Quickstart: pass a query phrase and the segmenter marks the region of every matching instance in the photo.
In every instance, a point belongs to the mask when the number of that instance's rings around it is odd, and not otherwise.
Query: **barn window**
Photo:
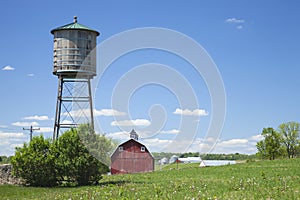
[[[121,145],[119,148],[119,151],[123,151],[123,147]]]
[[[145,147],[142,146],[141,148],[141,152],[145,152]]]

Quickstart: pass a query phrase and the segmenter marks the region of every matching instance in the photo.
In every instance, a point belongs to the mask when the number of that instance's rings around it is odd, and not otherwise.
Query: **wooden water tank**
[[[96,45],[97,37],[100,33],[81,24],[77,23],[77,17],[74,17],[74,22],[51,30],[51,32],[54,36],[54,65],[53,74],[59,76],[70,78],[90,77],[91,78],[96,75]]]

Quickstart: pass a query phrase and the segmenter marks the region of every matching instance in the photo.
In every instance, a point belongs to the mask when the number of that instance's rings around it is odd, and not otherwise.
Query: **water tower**
[[[77,22],[77,16],[74,17],[74,22],[51,30],[51,32],[54,36],[54,65],[53,74],[58,77],[58,91],[54,127],[53,140],[57,139],[61,129],[68,129],[73,127],[77,127],[78,124],[85,123],[89,123],[93,128],[94,126],[92,98],[90,81],[96,74],[96,49],[95,51],[97,37],[100,33]]]

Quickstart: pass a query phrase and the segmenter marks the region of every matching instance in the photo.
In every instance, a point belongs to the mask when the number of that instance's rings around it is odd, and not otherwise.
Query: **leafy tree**
[[[44,136],[34,137],[29,144],[24,143],[23,148],[17,148],[14,156],[12,157],[11,162],[13,166],[13,172],[16,176],[24,179],[26,184],[33,186],[51,187],[58,185],[63,185],[67,183],[67,185],[88,185],[96,183],[101,179],[102,174],[108,172],[108,167],[97,159],[91,155],[84,143],[79,136],[77,129],[72,129],[62,134],[53,144],[49,139],[44,139]],[[88,126],[83,126],[78,128],[83,132],[89,135],[96,140],[91,141],[92,146],[97,146],[102,148],[102,153],[98,155],[103,155],[111,150],[109,149],[111,141],[103,136],[97,138],[97,134]]]
[[[258,151],[258,153],[257,153],[260,158],[263,159],[267,158],[266,147],[265,140],[260,140],[262,141],[257,142],[256,146]]]
[[[264,138],[264,139],[256,144],[259,154],[262,158],[270,158],[268,159],[272,160],[281,155],[281,138],[280,134],[276,132],[273,128],[269,127],[270,128],[264,128],[261,134]]]
[[[299,123],[297,122],[290,122],[286,123],[282,123],[280,126],[279,124],[279,132],[281,135],[283,139],[283,144],[285,145],[288,158],[294,158],[297,152],[297,147],[299,144]]]
[[[44,139],[43,135],[38,137],[34,137],[29,144],[24,143],[23,148],[17,148],[15,154],[16,155],[11,158],[11,162],[13,166],[14,174],[18,177],[22,177],[25,181],[25,183],[34,186],[48,187],[55,186],[57,182],[55,174],[54,156],[50,152],[51,147],[51,143],[49,139]]]
[[[92,156],[86,147],[80,139],[77,129],[71,129],[70,131],[66,131],[63,135],[61,135],[55,145],[56,165],[60,175],[59,179],[60,183],[66,181],[75,185],[87,185],[97,183],[101,178],[102,174],[108,172],[108,167]],[[85,131],[87,131],[89,127],[84,127]],[[90,134],[95,134],[91,132]]]
[[[104,135],[96,134],[89,124],[83,124],[85,125],[81,125],[78,129],[78,134],[80,138],[80,139],[84,145],[90,153],[92,155],[103,163],[107,165],[111,164],[110,163],[110,156],[113,152],[117,146],[117,143],[105,137]]]

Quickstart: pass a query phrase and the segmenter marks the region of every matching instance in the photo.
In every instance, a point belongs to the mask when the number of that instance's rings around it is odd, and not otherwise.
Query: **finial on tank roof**
[[[74,23],[77,23],[77,16],[74,16]]]

